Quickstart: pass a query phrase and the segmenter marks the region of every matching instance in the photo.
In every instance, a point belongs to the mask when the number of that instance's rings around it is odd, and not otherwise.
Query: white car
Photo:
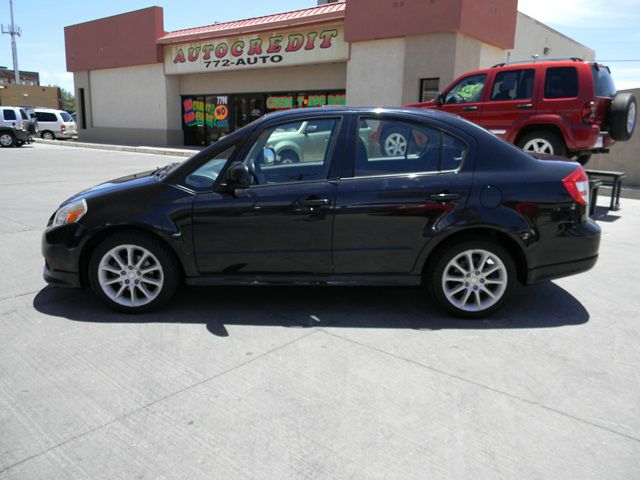
[[[41,138],[48,140],[75,138],[77,135],[77,127],[70,114],[64,111],[60,110],[40,108],[36,108],[35,111]]]

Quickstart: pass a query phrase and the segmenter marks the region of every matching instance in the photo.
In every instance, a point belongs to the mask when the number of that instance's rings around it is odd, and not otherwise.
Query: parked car
[[[29,141],[29,125],[30,127],[29,116],[25,110],[19,107],[1,106],[0,109],[0,147],[20,147]]]
[[[609,67],[596,63],[574,59],[501,64],[488,69],[467,73],[458,78],[435,99],[430,101],[411,105],[421,108],[436,109],[457,114],[487,129],[498,136],[528,152],[567,156],[576,159],[582,164],[586,164],[593,153],[608,153],[610,146],[616,141],[627,141],[635,130],[637,111],[635,97],[630,93],[617,93]],[[401,132],[385,132],[380,136],[383,144],[390,138],[397,140],[404,138]]]
[[[36,108],[35,111],[40,131],[41,138],[48,140],[73,138],[77,136],[77,131],[76,124],[68,113],[62,110]]]
[[[540,161],[462,118],[429,110],[328,107],[272,113],[231,134],[182,163],[109,181],[72,196],[51,216],[42,240],[45,280],[55,284],[91,288],[107,305],[125,312],[143,312],[165,304],[183,281],[189,285],[323,284],[328,285],[424,285],[439,304],[457,316],[478,317],[492,313],[505,303],[518,283],[529,284],[584,271],[596,264],[601,230],[588,216],[588,182],[583,167],[572,161]],[[330,131],[321,153],[313,152],[314,161],[280,164],[273,148],[283,131],[298,130],[301,123]],[[389,156],[367,150],[367,136],[382,126],[407,130],[409,145],[404,154]],[[302,146],[302,159],[311,147]]]

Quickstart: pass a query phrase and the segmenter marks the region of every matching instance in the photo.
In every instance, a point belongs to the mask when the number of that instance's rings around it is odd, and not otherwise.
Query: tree
[[[75,99],[74,95],[70,92],[63,88],[59,87],[60,93],[60,103],[61,109],[71,113],[75,112],[76,107],[75,106]]]

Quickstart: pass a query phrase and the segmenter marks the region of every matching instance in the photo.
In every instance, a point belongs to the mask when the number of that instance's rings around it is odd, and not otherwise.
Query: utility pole
[[[18,65],[17,48],[15,38],[17,36],[21,36],[22,31],[21,31],[20,27],[16,27],[14,22],[13,7],[13,0],[9,0],[10,6],[10,13],[11,23],[6,30],[3,24],[2,26],[2,34],[7,34],[11,35],[12,52],[13,56],[13,61],[15,84],[18,85],[20,84],[19,68]]]

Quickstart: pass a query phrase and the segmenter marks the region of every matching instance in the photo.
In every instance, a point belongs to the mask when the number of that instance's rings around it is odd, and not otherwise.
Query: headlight
[[[87,212],[87,205],[86,200],[82,199],[82,200],[66,205],[57,210],[54,216],[53,222],[51,223],[50,228],[54,228],[60,226],[79,221]]]

